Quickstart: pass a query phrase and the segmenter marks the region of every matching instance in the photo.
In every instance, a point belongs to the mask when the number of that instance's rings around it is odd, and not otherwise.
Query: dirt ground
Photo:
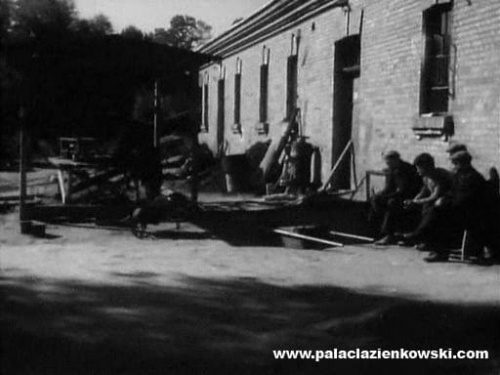
[[[183,224],[179,231],[170,222],[153,228],[158,239],[138,240],[128,230],[92,229],[74,225],[48,225],[46,239],[20,235],[17,213],[0,214],[0,228],[2,363],[2,374],[215,374],[230,373],[253,374],[365,374],[369,373],[450,374],[500,374],[500,266],[483,267],[457,263],[426,264],[422,259],[425,255],[412,249],[396,247],[374,248],[369,244],[319,250],[290,249],[279,245],[257,246],[231,244],[192,224]],[[440,348],[490,350],[490,360],[348,361],[274,360],[271,351],[278,349],[370,349],[399,347],[407,349],[435,349]]]

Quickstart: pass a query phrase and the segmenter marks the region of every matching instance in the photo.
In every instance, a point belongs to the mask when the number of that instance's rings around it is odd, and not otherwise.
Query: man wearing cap
[[[410,218],[411,214],[404,210],[404,201],[413,198],[419,191],[422,185],[422,181],[414,166],[407,162],[402,160],[399,153],[395,151],[389,151],[384,156],[384,160],[387,166],[386,173],[386,180],[384,189],[374,196],[372,202],[372,217],[381,220],[381,234],[383,237],[374,244],[381,245],[387,245],[396,243],[395,233],[403,231],[408,223]]]
[[[450,159],[454,167],[453,185],[450,194],[446,197],[439,199],[436,204],[449,212],[448,219],[461,230],[466,229],[470,234],[481,246],[481,251],[484,246],[496,253],[498,244],[498,234],[494,225],[498,225],[496,218],[498,215],[497,204],[497,200],[493,191],[484,178],[471,164],[472,158],[468,151],[460,150],[451,153]],[[442,248],[432,254],[425,260],[429,262],[444,261],[448,260],[449,250]]]
[[[455,153],[462,151],[468,151],[466,145],[462,143],[454,142],[452,144],[451,142],[449,146],[446,150],[446,151],[450,156],[450,157]]]

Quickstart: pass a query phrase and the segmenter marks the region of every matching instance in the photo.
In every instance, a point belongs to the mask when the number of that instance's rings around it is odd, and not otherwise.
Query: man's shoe
[[[395,240],[393,236],[392,235],[388,235],[375,242],[374,244],[380,246],[385,246],[395,244]]]
[[[434,252],[427,257],[423,260],[429,263],[443,262],[447,262],[448,260],[448,255],[446,254],[442,254]]]

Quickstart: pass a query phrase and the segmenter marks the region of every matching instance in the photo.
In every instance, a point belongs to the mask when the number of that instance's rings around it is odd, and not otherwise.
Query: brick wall
[[[362,163],[371,168],[380,164],[379,154],[389,149],[398,149],[409,161],[420,152],[431,152],[437,159],[439,164],[449,167],[446,152],[447,143],[441,139],[426,138],[417,141],[411,129],[418,117],[421,56],[423,51],[422,12],[436,2],[430,0],[414,1],[385,0],[378,2],[367,2],[364,13],[360,94],[362,103],[361,118],[361,134],[359,142]],[[476,166],[484,173],[493,165],[500,167],[500,72],[498,68],[500,61],[500,3],[496,0],[472,1],[470,6],[466,0],[456,0],[453,9],[452,39],[457,49],[456,97],[450,102],[450,111],[455,121],[455,135],[452,139],[467,143],[474,157]]]
[[[282,120],[285,111],[286,62],[289,55],[291,34],[300,30],[300,39],[298,73],[298,104],[302,112],[303,125],[310,142],[320,148],[322,156],[322,174],[326,177],[332,165],[333,69],[334,43],[348,34],[358,33],[362,9],[363,15],[361,46],[361,74],[358,84],[357,106],[359,111],[353,133],[357,157],[357,168],[360,179],[367,169],[380,169],[382,165],[381,154],[390,149],[399,150],[405,159],[411,160],[420,152],[429,152],[436,156],[439,165],[449,166],[445,152],[447,142],[440,138],[425,138],[418,141],[411,129],[419,120],[420,73],[424,40],[422,34],[422,12],[436,2],[432,0],[407,1],[395,0],[367,1],[358,0],[350,2],[352,10],[349,21],[342,9],[337,8],[324,13],[292,29],[251,47],[236,55],[223,59],[222,64],[226,67],[225,124],[225,137],[228,154],[242,153],[255,143],[278,138],[283,130]],[[454,0],[452,39],[457,49],[456,95],[449,105],[455,122],[455,136],[451,139],[466,142],[475,158],[474,163],[483,174],[493,165],[500,167],[500,56],[500,0],[465,1]],[[259,135],[255,130],[259,114],[259,79],[262,47],[264,43],[270,50],[269,81],[269,118],[270,130],[268,135]],[[216,146],[218,64],[214,64],[204,69],[210,73],[210,131],[200,135],[200,140],[215,150]],[[241,114],[242,134],[234,134],[231,129],[233,124],[234,78],[237,56],[242,60],[242,102]]]
[[[278,138],[284,130],[283,120],[285,115],[286,95],[286,66],[290,51],[292,33],[300,33],[298,60],[298,105],[301,109],[304,133],[312,144],[320,148],[323,162],[323,175],[327,175],[331,165],[333,83],[333,46],[335,41],[346,35],[346,15],[339,9],[333,9],[292,29],[222,61],[226,68],[226,113],[225,136],[228,143],[228,154],[244,153],[252,144]],[[269,104],[268,109],[269,134],[260,136],[255,129],[259,119],[259,80],[263,44],[270,49],[269,78]],[[200,135],[200,141],[215,149],[216,103],[216,80],[219,67],[215,64],[204,69],[210,72],[210,119],[211,127],[208,133]],[[236,134],[232,132],[234,104],[234,77],[236,66],[236,58],[242,59],[242,100],[241,114],[242,134]]]

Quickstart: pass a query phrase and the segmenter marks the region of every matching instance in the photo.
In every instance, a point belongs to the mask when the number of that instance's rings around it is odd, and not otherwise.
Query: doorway
[[[335,42],[334,72],[333,126],[332,155],[332,166],[339,161],[347,145],[352,138],[353,128],[358,119],[358,84],[360,73],[360,39],[359,35],[352,35]],[[334,191],[351,189],[351,169],[352,157],[350,152],[346,152],[343,156],[340,164],[331,183],[331,187]]]

